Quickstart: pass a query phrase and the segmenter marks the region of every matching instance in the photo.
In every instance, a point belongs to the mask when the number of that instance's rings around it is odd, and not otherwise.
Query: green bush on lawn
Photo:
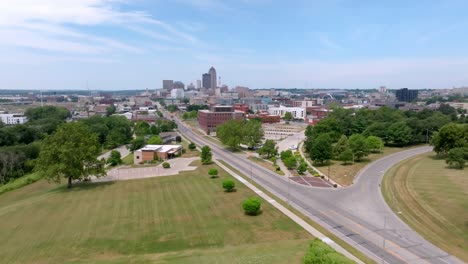
[[[343,255],[337,252],[327,244],[323,242],[319,239],[315,238],[311,243],[308,251],[304,257],[304,264],[320,264],[330,263],[351,264],[355,262],[347,258]]]

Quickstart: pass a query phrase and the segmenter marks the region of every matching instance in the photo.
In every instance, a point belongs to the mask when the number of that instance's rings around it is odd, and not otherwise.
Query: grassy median
[[[401,162],[388,171],[384,177],[382,192],[387,202],[394,211],[402,212],[399,215],[404,221],[425,238],[444,250],[468,262],[468,174],[467,170],[448,169],[444,160],[434,159],[434,153],[426,153]]]

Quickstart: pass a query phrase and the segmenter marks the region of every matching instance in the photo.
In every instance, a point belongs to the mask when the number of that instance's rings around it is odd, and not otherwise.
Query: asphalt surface
[[[381,263],[464,263],[431,244],[415,232],[394,214],[385,202],[380,191],[380,185],[385,171],[400,161],[419,154],[430,151],[431,147],[421,147],[389,155],[370,164],[358,175],[355,184],[346,188],[315,188],[298,184],[278,175],[219,146],[195,133],[176,119],[180,132],[194,142],[202,146],[209,145],[212,149],[215,158],[223,160],[283,200],[288,201],[294,207],[371,258]]]

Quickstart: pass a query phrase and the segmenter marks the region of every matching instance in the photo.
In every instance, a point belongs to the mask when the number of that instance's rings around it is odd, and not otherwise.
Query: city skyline
[[[162,80],[180,80],[186,84],[195,83],[213,65],[224,83],[232,87],[237,85],[257,88],[377,88],[382,85],[395,89],[406,87],[413,89],[467,86],[468,49],[463,45],[468,38],[464,32],[468,23],[463,14],[468,5],[462,1],[427,2],[351,3],[332,1],[325,3],[302,1],[289,4],[265,0],[245,1],[188,0],[170,1],[112,1],[106,0],[66,1],[50,0],[38,2],[30,0],[4,1],[0,2],[0,89],[87,89],[86,82],[93,90],[152,89],[160,88]]]

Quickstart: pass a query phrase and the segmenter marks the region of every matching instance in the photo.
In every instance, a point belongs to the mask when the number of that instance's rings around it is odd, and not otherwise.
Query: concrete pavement
[[[338,189],[327,189],[315,188],[294,184],[289,184],[287,179],[283,177],[278,177],[274,173],[239,156],[199,136],[183,125],[180,121],[176,120],[179,126],[179,130],[191,140],[200,145],[210,145],[216,158],[221,158],[247,176],[252,172],[253,179],[275,195],[284,200],[289,200],[290,204],[300,211],[367,255],[377,261],[387,263],[462,263],[460,260],[446,253],[428,242],[412,230],[394,214],[386,204],[381,195],[379,186],[385,171],[400,161],[415,155],[429,151],[428,147],[417,148],[393,154],[372,163],[362,170],[355,183],[350,187]]]

